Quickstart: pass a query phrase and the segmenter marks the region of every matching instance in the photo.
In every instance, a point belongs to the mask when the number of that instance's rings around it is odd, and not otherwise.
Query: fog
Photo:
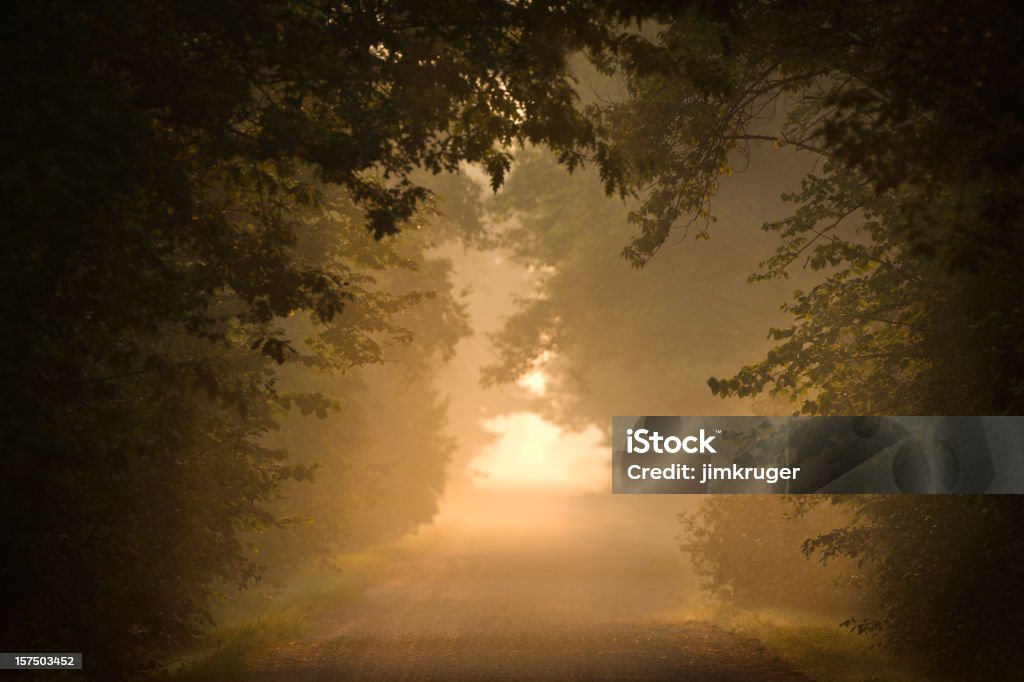
[[[837,451],[866,444],[886,416],[1024,414],[1021,5],[1009,2],[481,2],[48,2],[4,4],[4,168],[0,175],[0,402],[2,563],[0,649],[0,669],[51,656],[45,668],[77,666],[88,680],[597,679],[987,680],[1020,678],[1024,497],[1013,495],[1015,455],[992,457],[983,427],[903,443],[873,470],[908,495],[824,495]],[[799,445],[809,495],[612,494],[613,416],[799,415],[814,420]],[[769,455],[757,423],[730,465],[757,472]]]

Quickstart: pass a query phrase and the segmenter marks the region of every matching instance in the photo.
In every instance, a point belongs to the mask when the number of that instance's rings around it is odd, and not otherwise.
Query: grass
[[[839,626],[837,617],[818,614],[770,610],[744,611],[719,607],[709,610],[714,611],[705,617],[721,627],[742,636],[755,639],[773,654],[796,670],[814,679],[832,682],[932,682],[935,678],[927,675],[910,659],[893,655],[878,647],[876,641],[868,636],[860,635]]]
[[[395,560],[404,553],[400,548],[387,547],[358,553],[339,555],[333,562],[336,568],[310,568],[294,574],[279,591],[273,594],[261,593],[251,594],[225,603],[215,610],[215,620],[221,624],[191,650],[182,652],[164,667],[164,678],[172,682],[242,682],[249,679],[254,658],[278,645],[301,638],[323,612],[357,602],[371,585],[387,575]]]
[[[250,660],[257,654],[279,643],[299,637],[306,631],[308,620],[300,610],[292,608],[278,613],[262,616],[244,624],[220,629],[210,634],[204,650],[180,662],[169,677],[175,682],[195,682],[215,680],[219,682],[243,682],[250,677]]]

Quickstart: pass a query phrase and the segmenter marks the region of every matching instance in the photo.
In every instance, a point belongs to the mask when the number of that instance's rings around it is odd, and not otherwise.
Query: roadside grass
[[[756,640],[773,654],[796,670],[816,680],[832,682],[935,682],[936,678],[927,674],[910,658],[893,655],[877,646],[877,641],[869,636],[858,634],[840,626],[836,617],[832,615],[769,609],[749,611],[719,606],[708,606],[704,619],[741,636]]]
[[[200,650],[192,653],[171,669],[168,679],[174,682],[203,682],[207,681],[240,682],[248,680],[251,672],[250,661],[256,655],[282,642],[294,639],[302,635],[308,627],[308,618],[300,609],[290,608],[278,613],[262,616],[244,624],[218,629],[210,634]]]
[[[229,682],[242,682],[249,679],[254,659],[278,645],[301,638],[323,612],[358,602],[369,587],[386,576],[406,550],[395,545],[367,551],[340,555],[334,558],[332,568],[313,567],[297,572],[276,593],[256,592],[225,601],[215,609],[215,620],[219,625],[189,650],[180,652],[162,668],[160,678],[173,682],[204,682],[210,680]]]

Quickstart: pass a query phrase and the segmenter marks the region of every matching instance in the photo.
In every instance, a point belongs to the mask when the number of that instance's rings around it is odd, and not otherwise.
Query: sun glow
[[[594,426],[579,433],[566,433],[537,414],[529,412],[517,412],[498,416],[484,421],[483,426],[497,436],[496,440],[482,450],[480,454],[471,464],[475,485],[486,488],[518,488],[523,487],[557,489],[561,491],[590,492],[610,489],[610,482],[608,470],[609,453],[602,443],[602,436]]]

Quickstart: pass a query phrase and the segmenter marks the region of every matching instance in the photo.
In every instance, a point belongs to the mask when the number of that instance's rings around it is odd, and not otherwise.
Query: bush
[[[870,584],[880,606],[880,619],[854,622],[850,625],[863,631],[877,631],[890,649],[915,654],[935,669],[965,680],[1016,679],[1024,662],[1019,636],[1024,629],[1024,499],[1017,496],[963,496],[905,495],[838,498],[834,501],[854,512],[852,524],[807,541],[805,551],[830,561],[856,559],[868,568],[872,579]]]
[[[679,515],[684,530],[680,536],[680,548],[689,553],[703,590],[718,599],[746,608],[777,607],[819,611],[843,609],[845,613],[864,612],[863,591],[856,589],[863,580],[853,560],[833,561],[826,565],[808,559],[801,550],[804,539],[847,524],[851,518],[843,508],[819,506],[797,516],[791,503],[785,498],[768,495],[709,496],[696,513]]]

